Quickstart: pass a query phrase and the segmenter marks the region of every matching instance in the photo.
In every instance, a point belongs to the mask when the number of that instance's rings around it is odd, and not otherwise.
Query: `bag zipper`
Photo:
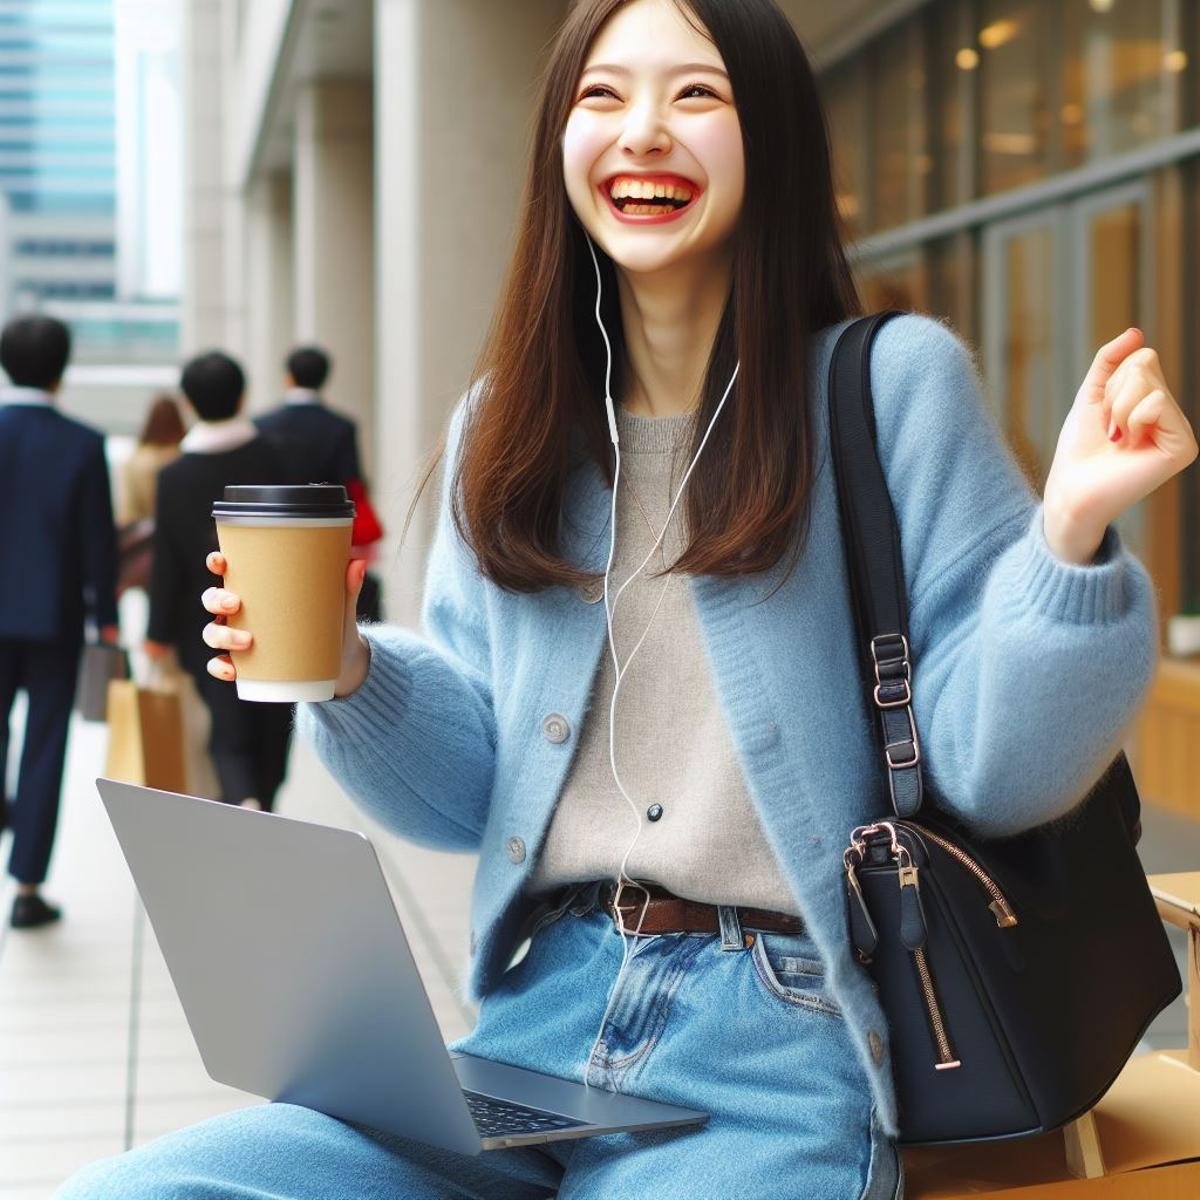
[[[914,831],[933,842],[968,870],[979,882],[991,898],[989,908],[992,912],[999,928],[1010,928],[1018,925],[1018,919],[1012,907],[996,883],[977,862],[956,845],[924,826],[912,821],[900,821],[896,823]]]
[[[937,1055],[935,1070],[946,1070],[961,1067],[961,1062],[954,1053],[932,971],[925,950],[927,930],[920,898],[919,869],[913,862],[908,848],[897,843],[897,873],[900,889],[901,937],[912,958]]]
[[[924,998],[931,1031],[938,1052],[938,1061],[934,1066],[937,1071],[961,1067],[961,1060],[957,1059],[952,1049],[933,979],[924,948],[911,952]]]
[[[851,834],[851,845],[843,856],[852,898],[860,905],[872,936],[874,931],[857,876],[856,867],[862,864],[866,848],[866,836],[885,831],[891,840],[890,851],[896,864],[901,896],[901,935],[912,959],[937,1056],[935,1070],[955,1069],[962,1065],[954,1051],[933,973],[924,946],[926,931],[923,909],[920,902],[919,873],[909,850],[896,836],[896,825],[907,829],[920,838],[928,838],[973,875],[990,898],[989,908],[1001,929],[1018,925],[1016,914],[994,879],[969,855],[951,842],[923,826],[911,821],[879,822],[857,829]]]

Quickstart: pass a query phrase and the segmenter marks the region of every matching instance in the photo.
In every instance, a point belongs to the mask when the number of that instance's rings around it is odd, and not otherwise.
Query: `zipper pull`
[[[847,862],[847,890],[849,902],[850,927],[852,940],[860,963],[865,964],[870,963],[877,947],[878,941],[877,931],[866,904],[854,866]]]
[[[918,868],[910,862],[906,864],[902,861],[898,868],[898,876],[900,888],[900,921],[899,930],[902,943],[910,952],[922,949],[925,945],[927,934],[926,920],[920,896]]]

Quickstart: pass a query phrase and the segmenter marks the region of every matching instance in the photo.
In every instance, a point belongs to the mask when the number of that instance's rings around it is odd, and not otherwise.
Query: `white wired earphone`
[[[611,440],[615,450],[615,463],[610,526],[610,548],[604,576],[604,596],[608,642],[616,675],[610,706],[609,750],[611,771],[619,791],[630,807],[637,829],[622,858],[617,877],[617,922],[623,945],[621,965],[612,986],[596,1037],[585,1061],[583,1083],[588,1086],[588,1068],[603,1037],[604,1029],[630,959],[630,942],[619,902],[623,885],[640,886],[626,875],[626,868],[643,830],[640,811],[621,782],[615,759],[615,717],[620,685],[633,659],[645,640],[661,606],[670,577],[665,580],[647,625],[622,666],[615,646],[613,620],[617,605],[624,591],[645,569],[662,542],[687,484],[737,378],[740,366],[738,362],[698,448],[680,483],[663,526],[649,552],[635,571],[622,584],[610,602],[609,581],[616,545],[617,499],[620,474],[620,450],[614,403],[611,393],[612,349],[601,315],[602,277],[592,238],[584,231],[595,271],[596,283],[595,317],[606,349],[605,402]],[[632,934],[639,934],[649,900],[648,894]]]

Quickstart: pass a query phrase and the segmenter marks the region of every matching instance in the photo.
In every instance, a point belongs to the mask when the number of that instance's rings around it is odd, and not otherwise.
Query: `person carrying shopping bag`
[[[475,382],[450,423],[439,520],[425,582],[424,633],[352,623],[362,566],[348,568],[345,649],[334,701],[299,707],[298,725],[355,800],[402,838],[480,853],[473,898],[468,993],[481,1003],[478,1025],[458,1046],[476,1055],[710,1112],[702,1129],[598,1137],[465,1158],[345,1125],[302,1107],[273,1104],[224,1116],[83,1172],[60,1198],[243,1197],[581,1197],[890,1200],[902,1190],[887,1025],[846,929],[842,851],[848,831],[884,810],[865,721],[824,414],[830,353],[859,306],[838,233],[826,132],[810,67],[791,27],[771,0],[581,0],[571,8],[546,68],[513,268]],[[926,766],[958,819],[986,834],[1016,833],[1071,811],[1119,746],[1156,670],[1152,584],[1111,526],[1118,515],[1196,458],[1196,441],[1139,332],[1131,329],[1100,349],[1071,409],[1042,501],[1032,494],[987,415],[968,351],[938,321],[907,314],[879,331],[870,368],[881,452],[901,531],[916,671],[913,702]],[[207,644],[224,653],[254,638],[224,624],[241,601],[216,584],[205,592]],[[221,652],[207,669],[228,682],[236,671]]]

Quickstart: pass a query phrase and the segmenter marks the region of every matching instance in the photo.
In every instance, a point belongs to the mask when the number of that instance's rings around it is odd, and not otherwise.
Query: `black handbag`
[[[902,1143],[910,1145],[1016,1137],[1054,1130],[1090,1109],[1112,1084],[1152,1020],[1182,990],[1179,973],[1137,855],[1140,802],[1125,755],[1119,755],[1080,805],[1066,817],[1011,838],[982,838],[963,828],[927,795],[922,775],[920,742],[911,706],[912,661],[898,526],[878,455],[869,370],[870,344],[891,312],[854,321],[837,341],[830,370],[830,427],[841,523],[868,711],[876,712],[894,815],[854,830],[845,853],[849,927],[857,956],[873,977],[889,1026]]]

